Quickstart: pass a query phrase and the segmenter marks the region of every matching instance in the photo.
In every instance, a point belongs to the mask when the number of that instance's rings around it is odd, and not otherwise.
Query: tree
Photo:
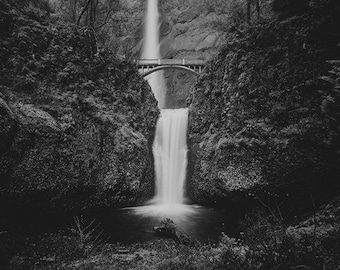
[[[105,45],[110,39],[110,35],[112,35],[112,29],[115,23],[114,16],[115,12],[120,9],[120,0],[43,0],[48,1],[51,6],[54,13],[65,20],[85,29],[85,33],[92,36],[90,37],[93,41],[93,44],[97,43],[98,39],[102,41],[102,45]]]
[[[99,29],[105,25],[109,22],[115,9],[119,6],[119,1],[105,0],[80,0],[81,4],[75,8],[79,10],[79,14],[77,18],[76,24],[80,26],[90,26],[94,29]],[[78,1],[74,0],[72,1]]]
[[[58,12],[69,21],[82,27],[90,27],[96,30],[101,28],[108,23],[109,23],[112,18],[114,11],[119,8],[119,0],[49,0],[50,4],[55,7]]]
[[[260,0],[247,0],[247,13],[246,11],[247,17],[247,23],[250,24],[251,24],[252,8],[253,5],[257,6],[256,7],[257,17],[259,20],[260,16]]]

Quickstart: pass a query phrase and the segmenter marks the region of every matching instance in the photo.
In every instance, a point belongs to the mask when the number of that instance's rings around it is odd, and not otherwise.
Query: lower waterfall
[[[188,109],[184,108],[182,109],[167,109],[161,110],[161,114],[158,120],[153,148],[153,153],[155,161],[156,187],[155,204],[184,204],[184,184],[186,175],[187,159],[187,146],[186,139],[187,135],[188,113]]]

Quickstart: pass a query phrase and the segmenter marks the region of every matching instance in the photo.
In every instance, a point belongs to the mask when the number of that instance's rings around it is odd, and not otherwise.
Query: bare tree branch
[[[80,21],[81,19],[87,9],[88,9],[89,5],[92,1],[93,0],[88,0],[85,6],[81,12],[79,16],[77,22],[78,27],[80,23]]]

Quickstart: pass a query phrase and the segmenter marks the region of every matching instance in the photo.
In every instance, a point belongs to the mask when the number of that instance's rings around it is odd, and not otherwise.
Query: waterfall
[[[147,7],[146,19],[145,28],[145,36],[142,55],[142,59],[160,59],[161,57],[160,53],[159,36],[159,19],[158,4],[158,0],[148,0]],[[155,97],[158,102],[158,107],[161,109],[165,107],[166,86],[163,71],[159,71],[151,74],[145,78],[149,83],[154,93]]]
[[[150,75],[147,79],[158,102],[158,106],[161,110],[160,116],[157,123],[155,138],[153,146],[154,163],[156,179],[156,193],[154,199],[145,205],[130,208],[135,216],[141,217],[139,227],[133,226],[133,231],[141,229],[145,237],[145,231],[152,227],[159,226],[160,222],[165,218],[169,218],[175,222],[182,230],[198,239],[203,235],[201,228],[206,228],[207,232],[218,231],[218,236],[224,231],[226,220],[221,218],[217,220],[217,215],[213,213],[211,209],[206,209],[197,205],[193,205],[185,204],[184,189],[186,175],[187,161],[187,142],[188,108],[176,109],[165,109],[165,82],[163,73],[158,71]],[[158,4],[157,0],[148,0],[144,45],[142,56],[143,59],[160,59],[159,42],[159,23]]]
[[[156,184],[156,193],[155,202],[158,204],[181,204],[185,201],[183,197],[184,183],[186,174],[187,158],[187,151],[186,138],[188,118],[188,109],[177,109],[175,110],[162,110],[161,115],[158,121],[157,126],[155,139],[153,147],[153,151],[155,162]]]
[[[159,206],[167,206],[171,211],[178,206],[181,206],[184,202],[184,183],[186,175],[187,157],[186,135],[187,133],[188,113],[188,109],[175,109],[177,110],[164,109],[165,103],[165,96],[166,90],[164,76],[162,72],[156,72],[149,75],[147,79],[158,102],[158,106],[161,110],[161,114],[157,124],[156,133],[153,149],[156,180],[156,194],[152,204]],[[158,0],[148,0],[145,29],[145,35],[144,46],[142,56],[143,59],[160,59],[159,40],[159,25]]]

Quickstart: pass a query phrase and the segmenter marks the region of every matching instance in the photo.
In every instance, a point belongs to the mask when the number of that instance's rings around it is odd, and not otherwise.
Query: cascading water
[[[140,230],[139,234],[145,236],[145,232],[151,228],[158,225],[163,218],[170,218],[182,229],[197,239],[210,240],[212,236],[216,238],[220,236],[221,231],[225,231],[229,223],[228,216],[221,215],[213,210],[195,205],[184,204],[185,200],[184,195],[184,190],[187,162],[187,146],[186,142],[188,118],[188,109],[184,108],[175,110],[165,109],[165,88],[164,77],[161,72],[154,72],[148,79],[150,85],[158,102],[158,105],[161,110],[161,114],[157,124],[153,151],[155,163],[156,187],[156,193],[154,199],[147,205],[125,209],[133,214],[136,219],[135,224],[129,217],[127,226],[128,236],[132,233]],[[142,58],[147,59],[160,59],[159,46],[159,38],[158,5],[157,0],[148,0],[145,37]],[[114,225],[118,221],[114,219]],[[215,236],[211,233],[216,233]]]
[[[158,212],[167,213],[176,211],[183,206],[184,200],[184,183],[186,174],[187,158],[186,133],[187,133],[188,113],[188,109],[179,109],[173,110],[167,109],[163,109],[165,104],[165,96],[166,90],[164,76],[162,72],[154,72],[147,79],[158,102],[158,106],[161,110],[161,115],[158,121],[157,126],[155,139],[153,147],[153,151],[155,162],[156,186],[156,194],[152,203],[157,206]],[[147,8],[144,46],[142,56],[143,59],[160,59],[159,38],[159,25],[158,0],[148,0],[148,4]]]
[[[158,4],[158,0],[148,0],[147,6],[147,10],[145,28],[145,36],[142,55],[142,59],[161,59],[160,53],[159,36],[159,19]],[[163,109],[165,105],[166,88],[163,71],[159,71],[151,74],[145,78],[149,83],[158,102],[158,108]]]
[[[186,138],[188,118],[188,113],[187,109],[178,109],[174,110],[162,110],[160,118],[158,121],[157,126],[155,139],[153,147],[153,151],[155,162],[156,184],[156,193],[155,202],[158,204],[183,204],[184,200],[183,196],[184,184],[186,174],[187,158],[187,149]]]

